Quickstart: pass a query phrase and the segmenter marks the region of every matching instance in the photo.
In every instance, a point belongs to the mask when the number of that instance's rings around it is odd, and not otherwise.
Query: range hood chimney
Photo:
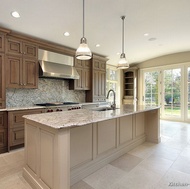
[[[60,54],[44,50],[40,49],[38,51],[39,69],[39,77],[42,78],[48,78],[67,79],[79,79],[79,75],[75,68],[76,67],[73,67],[74,62],[74,58],[71,56]]]

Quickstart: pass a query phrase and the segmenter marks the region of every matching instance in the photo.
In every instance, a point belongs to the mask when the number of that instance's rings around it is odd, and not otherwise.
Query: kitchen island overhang
[[[114,160],[146,141],[157,143],[160,143],[160,114],[159,107],[136,106],[130,105],[123,105],[120,109],[105,111],[79,110],[75,110],[71,112],[64,112],[50,113],[35,115],[30,115],[24,116],[25,120],[25,155],[26,163],[24,167],[23,175],[33,188],[69,189],[71,185],[82,179],[93,172]]]

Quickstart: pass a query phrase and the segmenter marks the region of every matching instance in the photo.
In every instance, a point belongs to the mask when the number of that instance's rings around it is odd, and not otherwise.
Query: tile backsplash
[[[37,103],[54,102],[62,102],[66,101],[79,102],[85,102],[85,91],[69,90],[69,81],[67,80],[46,79],[39,78],[38,89],[6,89],[6,107],[13,107],[28,106],[32,106]]]

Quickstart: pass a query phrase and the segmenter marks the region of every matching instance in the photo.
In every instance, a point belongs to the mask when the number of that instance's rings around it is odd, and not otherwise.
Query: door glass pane
[[[188,67],[188,82],[187,80],[188,84],[188,118],[190,118],[190,67]]]
[[[159,72],[158,71],[154,71],[152,72],[147,72],[144,74],[145,84],[145,93],[144,97],[145,105],[158,105],[158,76]]]
[[[171,69],[169,70],[165,70],[164,73],[164,102],[165,100],[164,107],[164,115],[165,117],[169,117],[174,116],[181,117],[181,106],[180,102],[181,96],[180,92],[181,90],[181,69]]]

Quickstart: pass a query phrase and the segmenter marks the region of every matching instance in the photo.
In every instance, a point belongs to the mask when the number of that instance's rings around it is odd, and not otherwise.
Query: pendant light
[[[129,68],[129,64],[126,59],[124,51],[124,22],[125,16],[121,16],[122,22],[122,53],[121,53],[119,62],[117,66],[118,69],[125,69]]]
[[[83,36],[80,41],[80,44],[76,52],[76,58],[80,60],[88,60],[92,58],[92,54],[90,49],[89,48],[87,44],[87,40],[84,36],[85,24],[84,19],[85,21],[85,13],[84,8],[85,10],[85,4],[84,0],[83,1]]]

